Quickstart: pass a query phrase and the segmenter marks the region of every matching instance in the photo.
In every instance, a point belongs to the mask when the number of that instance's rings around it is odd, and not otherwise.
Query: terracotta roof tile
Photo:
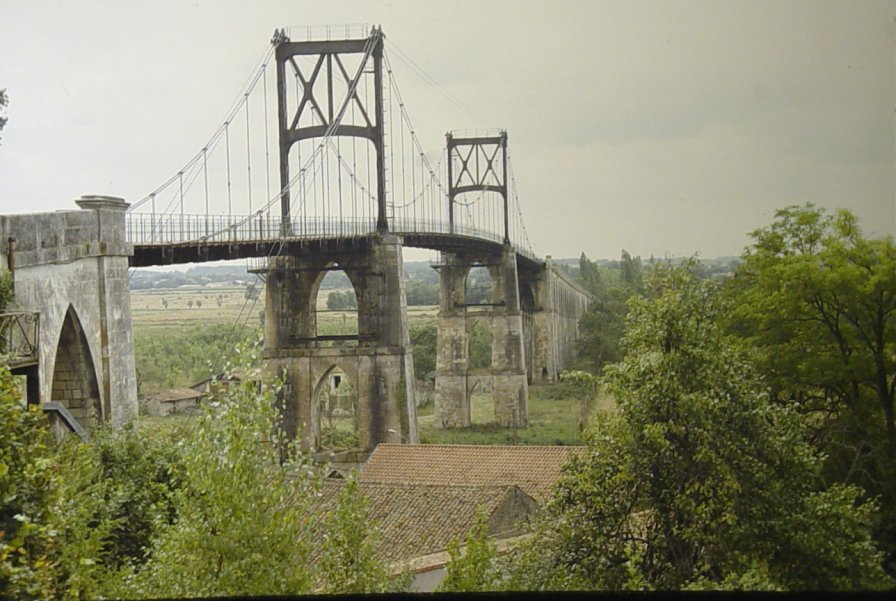
[[[498,511],[520,511],[531,519],[535,503],[515,486],[445,486],[412,484],[359,482],[359,490],[370,502],[369,508],[371,521],[378,524],[381,534],[379,552],[387,559],[393,561],[408,559],[446,550],[453,537],[464,538],[473,526],[480,507],[490,517]],[[321,500],[321,510],[330,511],[344,482],[331,480],[325,483]],[[512,529],[504,532],[490,532],[490,537],[515,534]]]
[[[571,453],[582,454],[587,447],[543,446],[438,445],[417,445],[384,443],[377,446],[360,472],[360,481],[364,483],[372,482],[451,486],[477,485],[481,486],[514,485],[540,503],[548,499],[551,489],[561,475],[561,467]]]

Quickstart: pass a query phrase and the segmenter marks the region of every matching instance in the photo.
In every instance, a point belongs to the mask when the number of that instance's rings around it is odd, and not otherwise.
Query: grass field
[[[256,300],[246,300],[245,287],[223,286],[207,286],[157,290],[138,290],[131,293],[132,320],[135,336],[159,327],[171,328],[217,323],[233,324],[239,319],[248,320],[253,326],[261,323],[260,314],[265,308],[265,296],[263,290]],[[357,331],[357,311],[331,311],[326,309],[326,300],[329,290],[324,290],[317,296],[318,326],[321,332],[351,331],[352,323]],[[411,324],[434,323],[438,308],[434,306],[408,306],[408,317]]]

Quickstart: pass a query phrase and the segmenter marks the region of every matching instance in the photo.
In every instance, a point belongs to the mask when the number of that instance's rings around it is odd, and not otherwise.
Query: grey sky
[[[528,232],[541,256],[613,258],[624,248],[639,255],[738,255],[748,242],[747,232],[769,223],[776,208],[809,201],[830,208],[852,208],[866,232],[882,236],[896,232],[896,155],[893,2],[713,1],[407,1],[355,2],[277,1],[233,2],[202,0],[183,2],[0,0],[0,88],[8,88],[8,123],[0,142],[0,213],[74,209],[73,198],[89,193],[118,195],[135,202],[176,171],[211,135],[263,52],[275,27],[354,23],[382,24],[388,44],[400,48],[464,106],[458,107],[396,60],[392,61],[406,103],[423,143],[432,150],[442,147],[447,129],[506,127]]]

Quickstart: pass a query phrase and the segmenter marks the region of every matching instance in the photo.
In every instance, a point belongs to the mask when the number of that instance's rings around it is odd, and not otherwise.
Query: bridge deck
[[[161,217],[142,214],[129,214],[127,226],[127,238],[134,246],[134,254],[130,260],[130,267],[139,267],[251,258],[368,248],[376,232],[375,223],[367,221],[296,220],[284,230],[290,233],[282,235],[284,228],[280,218],[272,216],[237,217],[192,215]],[[405,246],[446,252],[498,254],[504,246],[499,236],[472,228],[450,234],[441,222],[395,223],[390,233],[402,237]],[[545,262],[527,251],[517,249],[519,267],[532,270],[542,268]]]

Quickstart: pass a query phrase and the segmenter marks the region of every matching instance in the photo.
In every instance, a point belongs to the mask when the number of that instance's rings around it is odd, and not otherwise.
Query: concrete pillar
[[[103,420],[117,428],[137,416],[137,391],[132,329],[128,266],[128,258],[133,252],[126,239],[125,213],[129,204],[117,197],[93,195],[85,195],[75,202],[81,209],[95,212],[96,220],[97,262],[101,357],[101,380],[100,384]]]
[[[515,250],[507,243],[498,257],[487,257],[493,286],[491,306],[476,306],[474,317],[468,317],[465,301],[465,280],[475,258],[443,253],[441,264],[438,268],[441,276],[435,393],[435,411],[434,426],[439,427],[468,427],[471,423],[469,388],[472,383],[468,354],[470,318],[490,324],[492,336],[492,363],[489,374],[494,402],[496,423],[505,427],[525,427],[527,423],[528,388],[522,312],[520,305]]]

